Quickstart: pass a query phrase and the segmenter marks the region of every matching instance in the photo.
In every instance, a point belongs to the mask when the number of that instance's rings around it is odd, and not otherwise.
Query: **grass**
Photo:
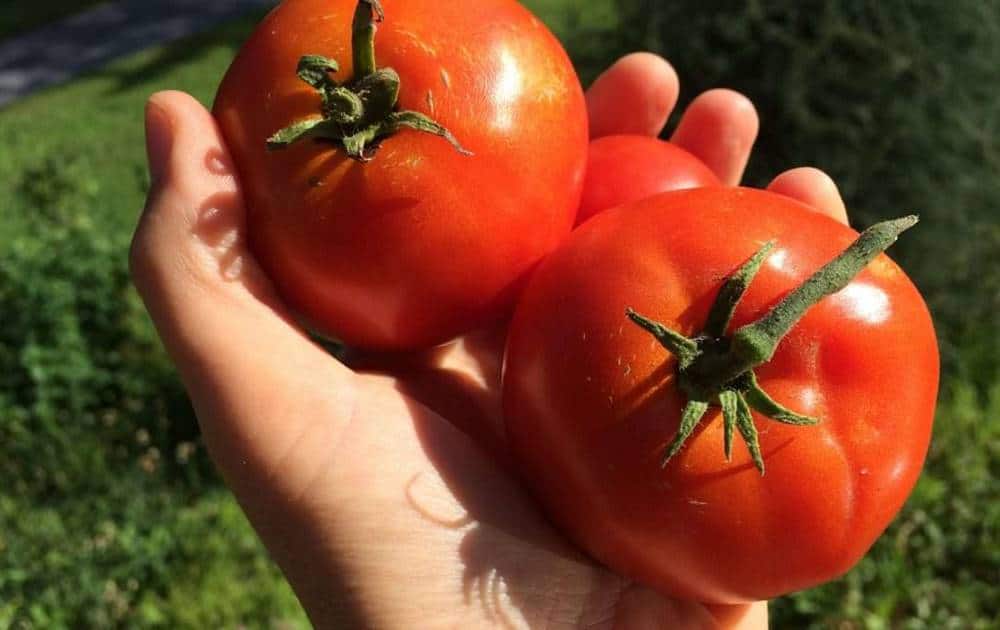
[[[237,46],[260,16],[252,16],[202,37],[144,52],[76,81],[0,110],[0,237],[5,241],[0,276],[0,304],[6,319],[0,340],[0,474],[6,481],[0,492],[0,627],[25,628],[130,627],[307,627],[305,618],[293,594],[260,545],[237,505],[223,488],[199,445],[192,412],[125,274],[126,249],[147,189],[142,114],[147,95],[160,88],[182,88],[208,104]]]
[[[213,32],[163,48],[152,49],[0,111],[0,276],[0,419],[0,608],[0,627],[29,628],[113,627],[305,627],[302,611],[206,458],[189,405],[126,277],[124,255],[148,185],[144,161],[142,111],[147,95],[162,88],[183,89],[208,105],[231,56],[259,16],[251,16]],[[1000,504],[996,500],[996,481],[1000,476],[1000,424],[986,420],[1000,415],[1000,386],[983,391],[952,377],[946,384],[926,473],[903,513],[860,566],[836,583],[777,601],[772,607],[776,628],[993,628],[1000,593]],[[610,0],[582,5],[571,0],[540,0],[529,3],[565,39],[586,80],[594,76],[608,58],[607,36],[617,21]],[[38,16],[83,5],[84,1],[0,7],[0,37],[18,10]]]

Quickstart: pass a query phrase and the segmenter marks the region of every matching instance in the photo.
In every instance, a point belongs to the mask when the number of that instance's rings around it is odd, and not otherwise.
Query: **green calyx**
[[[350,81],[339,83],[330,76],[339,71],[339,64],[334,60],[318,55],[306,55],[300,59],[297,71],[298,77],[317,91],[322,99],[320,116],[298,121],[274,134],[267,142],[268,150],[280,150],[307,138],[330,143],[344,150],[350,158],[363,162],[371,160],[380,143],[403,129],[408,128],[442,137],[464,155],[471,155],[447,129],[424,114],[414,111],[397,111],[401,77],[391,68],[376,68],[374,45],[377,23],[385,19],[379,0],[359,0],[354,16],[352,44],[355,75]]]
[[[761,476],[765,468],[751,409],[777,422],[794,425],[815,425],[819,419],[799,414],[784,407],[769,396],[758,384],[754,369],[770,361],[782,339],[810,308],[826,297],[844,289],[858,273],[896,241],[901,233],[917,223],[916,215],[875,224],[863,233],[852,245],[791,292],[761,318],[726,335],[733,313],[774,246],[770,241],[725,281],[711,309],[704,331],[696,337],[688,337],[629,309],[626,314],[629,319],[655,337],[677,360],[677,384],[688,398],[677,434],[664,452],[660,463],[664,466],[677,454],[711,405],[721,406],[723,416],[725,457],[730,461],[734,431],[739,431]]]

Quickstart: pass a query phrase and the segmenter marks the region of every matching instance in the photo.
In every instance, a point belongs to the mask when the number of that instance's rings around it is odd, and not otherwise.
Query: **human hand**
[[[247,248],[245,209],[231,160],[210,114],[184,93],[155,94],[146,110],[152,189],[133,243],[131,263],[135,281],[196,408],[207,448],[269,550],[284,571],[316,627],[487,627],[491,625],[590,627],[766,627],[766,605],[715,607],[671,600],[595,565],[552,528],[506,464],[499,404],[499,380],[504,331],[502,323],[438,349],[404,357],[348,357],[349,369],[311,341],[287,310]],[[593,133],[658,133],[677,100],[677,76],[662,59],[642,54],[625,57],[595,83],[587,96]],[[702,95],[690,106],[672,139],[705,161],[728,184],[739,182],[758,128],[752,104],[732,91],[716,90]],[[818,171],[799,169],[780,176],[770,187],[844,220],[843,204],[832,182]]]

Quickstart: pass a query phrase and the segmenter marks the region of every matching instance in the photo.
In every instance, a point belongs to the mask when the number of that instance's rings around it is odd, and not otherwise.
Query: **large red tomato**
[[[845,286],[806,311],[777,345],[772,358],[754,355],[752,341],[784,315],[770,310],[853,242],[858,234],[790,199],[755,189],[706,188],[665,194],[605,212],[577,230],[564,245],[538,268],[517,308],[510,331],[504,374],[504,412],[510,443],[530,483],[557,522],[597,558],[623,573],[675,596],[727,604],[765,599],[818,584],[841,574],[859,560],[899,510],[918,477],[929,442],[938,381],[938,352],[930,315],[915,286],[891,259],[879,254]],[[726,458],[726,421],[717,404],[726,395],[740,430],[728,462]],[[756,356],[755,378],[726,371],[734,358]],[[730,323],[714,302],[733,303],[747,285]],[[684,442],[677,441],[685,409],[694,430]],[[852,251],[880,252],[865,236]],[[725,389],[713,389],[712,378],[726,376]],[[751,413],[746,401],[769,413]],[[759,459],[748,448],[759,444]],[[693,403],[708,400],[707,410]]]
[[[478,0],[474,4],[428,0],[350,0],[286,0],[263,21],[235,59],[219,90],[214,111],[237,166],[248,205],[247,225],[251,247],[285,300],[316,331],[355,346],[379,349],[405,349],[437,344],[477,325],[507,309],[523,277],[570,232],[578,205],[586,157],[587,127],[583,92],[566,53],[545,26],[514,0]],[[356,72],[356,63],[368,68],[363,46],[352,48],[352,35],[369,33],[380,8],[385,10],[373,42],[378,73]],[[306,134],[294,124],[320,122],[322,113],[332,120]],[[398,78],[398,103],[386,107]]]
[[[697,157],[675,144],[648,136],[630,135],[614,135],[599,138],[591,142],[588,151],[588,163],[577,224],[581,224],[603,210],[640,200],[658,193],[699,187],[723,185],[715,173]]]

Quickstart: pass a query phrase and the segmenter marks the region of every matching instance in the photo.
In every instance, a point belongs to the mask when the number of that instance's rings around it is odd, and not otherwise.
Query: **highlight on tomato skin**
[[[592,140],[588,148],[588,161],[577,225],[581,224],[600,212],[613,207],[641,200],[659,193],[692,188],[723,185],[716,174],[700,159],[674,143],[647,136],[633,135],[611,135]]]
[[[382,22],[369,2],[356,0],[285,0],[262,22],[238,54],[219,88],[213,110],[234,159],[247,205],[247,231],[251,247],[283,299],[303,322],[320,334],[352,346],[374,350],[410,350],[438,344],[507,313],[531,269],[571,231],[582,188],[589,129],[582,87],[565,50],[544,25],[515,0],[479,0],[473,12],[467,4],[432,0],[381,0]],[[374,33],[374,73],[356,77],[357,44],[370,26],[358,18],[360,8],[368,8]],[[359,97],[375,93],[390,99],[398,86],[396,106],[360,99],[364,114],[357,112]],[[354,125],[341,134],[320,116]],[[361,80],[377,83],[378,90],[361,89]],[[380,125],[372,125],[372,111],[383,117]]]
[[[664,463],[664,452],[677,436],[694,388],[681,386],[679,358],[628,316],[628,308],[693,340],[705,329],[722,286],[769,242],[773,243],[736,306],[723,336],[728,338],[760,318],[857,239],[857,233],[795,201],[764,191],[734,188],[705,188],[667,193],[604,212],[582,226],[540,266],[518,304],[509,335],[503,377],[504,416],[510,445],[528,483],[555,522],[585,550],[615,571],[676,597],[719,604],[757,601],[808,588],[840,576],[859,561],[897,513],[917,481],[929,444],[939,377],[937,342],[927,306],[904,272],[882,253],[842,289],[813,305],[780,341],[773,356],[754,370],[757,386],[784,408],[819,420],[814,426],[786,424],[754,410],[750,416],[766,471],[762,476],[746,439],[737,432],[728,459],[724,410],[711,404],[677,452]]]

